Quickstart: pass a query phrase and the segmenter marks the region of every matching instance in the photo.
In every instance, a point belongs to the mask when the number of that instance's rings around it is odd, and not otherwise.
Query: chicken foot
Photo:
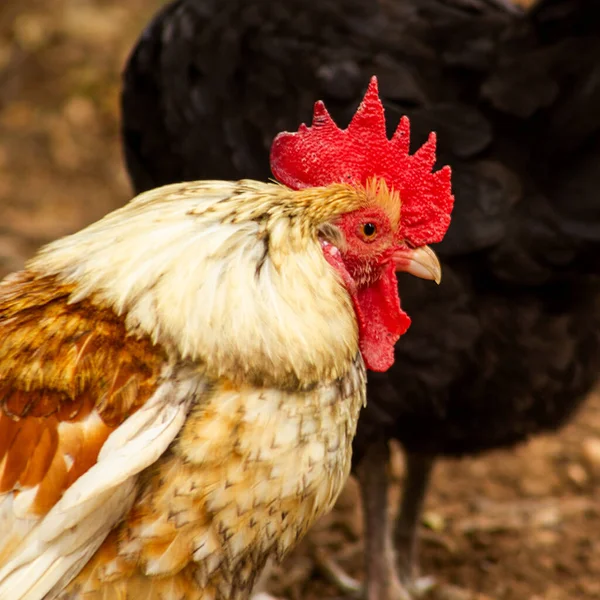
[[[367,600],[412,600],[409,592],[400,579],[396,564],[396,554],[394,549],[393,528],[389,518],[388,503],[388,482],[387,467],[389,459],[389,448],[384,440],[371,446],[359,466],[357,473],[361,491],[365,536],[364,548],[365,566],[365,583],[362,584],[348,575],[322,550],[315,550],[315,559],[321,569],[330,581],[344,593],[351,597]]]
[[[418,578],[418,531],[425,495],[434,463],[433,458],[407,453],[407,473],[402,498],[401,511],[394,527],[390,522],[388,506],[388,482],[387,467],[389,460],[389,447],[384,441],[372,445],[361,462],[357,474],[360,484],[363,507],[365,539],[365,584],[363,585],[348,575],[328,556],[320,550],[315,551],[315,559],[329,580],[348,596],[368,600],[410,600],[427,592],[434,584],[433,577]]]

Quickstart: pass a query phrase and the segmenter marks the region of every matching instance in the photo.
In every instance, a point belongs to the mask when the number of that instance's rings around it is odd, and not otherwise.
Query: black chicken
[[[432,129],[438,132],[440,164],[451,164],[456,204],[450,232],[436,250],[443,261],[444,282],[435,290],[415,278],[400,279],[402,300],[414,323],[397,348],[395,365],[388,373],[369,375],[368,406],[362,415],[355,443],[355,466],[362,485],[366,519],[367,592],[369,600],[407,599],[414,574],[416,528],[434,460],[515,444],[536,433],[558,428],[574,413],[596,381],[600,362],[600,161],[600,15],[595,0],[543,0],[526,16],[499,0],[286,0],[178,0],[162,10],[145,31],[129,62],[124,76],[123,133],[127,164],[137,192],[181,179],[268,177],[268,151],[274,134],[310,119],[314,101],[321,98],[341,127],[349,122],[372,74],[377,74],[390,125],[407,113],[411,121],[415,148]],[[399,439],[407,453],[407,478],[400,518],[393,533],[387,522],[385,468],[389,438]]]

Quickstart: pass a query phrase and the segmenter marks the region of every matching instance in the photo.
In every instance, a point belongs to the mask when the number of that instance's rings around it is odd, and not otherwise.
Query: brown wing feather
[[[38,277],[26,271],[8,278],[0,284],[0,501],[4,494],[12,492],[15,498],[37,486],[35,496],[26,503],[28,513],[41,516],[53,506],[69,486],[95,463],[101,447],[113,430],[147,401],[156,388],[166,356],[147,339],[129,336],[122,320],[109,310],[100,308],[87,301],[69,305],[70,288],[49,277]],[[0,562],[3,556],[0,543]]]

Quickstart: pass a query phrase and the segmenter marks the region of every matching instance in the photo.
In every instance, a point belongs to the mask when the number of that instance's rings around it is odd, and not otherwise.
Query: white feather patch
[[[357,327],[351,300],[324,256],[316,232],[300,234],[300,220],[274,216],[267,232],[264,218],[252,218],[253,213],[282,205],[282,187],[248,181],[234,183],[207,181],[166,186],[142,194],[127,205],[81,231],[47,246],[30,264],[32,270],[57,275],[63,282],[75,285],[71,303],[87,297],[106,304],[125,317],[128,329],[143,332],[165,347],[175,346],[183,357],[201,361],[214,378],[247,368],[256,372],[258,356],[265,372],[275,377],[295,373],[300,378],[313,375],[316,364],[323,370],[316,379],[340,376],[331,370],[340,355],[352,360],[357,353]]]

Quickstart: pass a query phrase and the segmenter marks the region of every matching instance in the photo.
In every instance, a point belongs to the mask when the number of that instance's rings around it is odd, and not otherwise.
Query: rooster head
[[[323,227],[319,235],[325,258],[338,274],[352,299],[359,328],[359,345],[367,367],[376,371],[385,371],[393,364],[395,343],[410,325],[410,317],[401,309],[395,272],[404,271],[439,283],[441,276],[440,262],[427,244],[441,241],[449,225],[454,199],[451,190],[449,166],[434,172],[436,141],[435,133],[431,133],[427,142],[413,154],[409,155],[410,127],[408,117],[403,117],[391,139],[387,138],[383,105],[378,94],[377,80],[373,76],[364,98],[346,130],[339,129],[321,101],[315,104],[312,126],[301,125],[297,133],[282,132],[274,140],[271,150],[271,168],[278,181],[295,190],[319,188],[338,190],[340,185],[352,186],[363,201],[360,207],[340,215],[333,226]]]

